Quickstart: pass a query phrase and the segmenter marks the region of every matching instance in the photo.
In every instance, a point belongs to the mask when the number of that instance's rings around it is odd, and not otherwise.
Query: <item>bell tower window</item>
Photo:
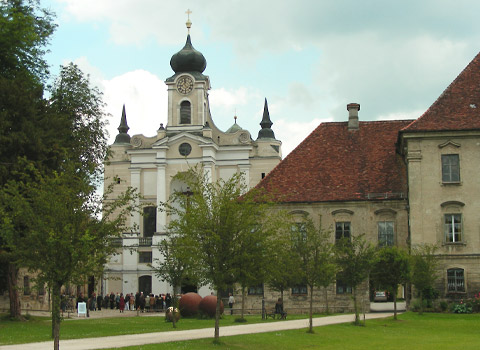
[[[189,101],[182,101],[180,105],[180,124],[191,124],[191,105]]]

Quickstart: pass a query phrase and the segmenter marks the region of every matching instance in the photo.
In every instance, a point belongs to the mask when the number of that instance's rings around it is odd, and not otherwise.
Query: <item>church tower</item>
[[[185,45],[181,50],[173,55],[170,61],[170,65],[175,74],[167,79],[165,82],[168,88],[168,127],[169,131],[190,131],[201,130],[207,121],[208,105],[208,91],[210,87],[209,77],[203,74],[207,64],[206,60],[202,53],[196,50],[192,45],[190,33],[191,23],[190,18],[186,23],[188,29],[188,33]]]
[[[281,160],[281,141],[275,139],[266,100],[258,138],[254,140],[248,130],[242,128],[236,121],[228,130],[222,131],[215,124],[210,112],[208,92],[211,87],[209,77],[203,74],[207,64],[205,57],[193,47],[190,32],[191,23],[189,18],[187,22],[188,33],[184,47],[170,58],[170,65],[174,74],[165,80],[168,92],[168,114],[167,125],[161,124],[155,136],[147,136],[139,134],[129,136],[128,131],[127,118],[124,105],[120,121],[119,132],[114,142],[110,147],[109,161],[105,164],[105,189],[115,180],[115,189],[112,198],[131,187],[136,188],[141,195],[136,204],[143,204],[143,215],[134,211],[128,221],[128,225],[132,228],[132,232],[123,234],[117,255],[111,258],[105,271],[104,290],[112,290],[127,293],[134,291],[142,291],[146,294],[172,291],[171,286],[157,278],[149,263],[164,259],[158,245],[164,239],[170,218],[165,211],[158,211],[157,208],[167,201],[172,193],[184,190],[184,184],[175,179],[175,175],[197,165],[202,166],[209,181],[226,180],[238,173],[242,173],[246,185],[251,188],[257,185]],[[211,291],[206,287],[198,287],[199,295],[209,295]],[[130,111],[129,118],[130,125],[135,122],[135,117]],[[191,286],[195,291],[198,286]]]

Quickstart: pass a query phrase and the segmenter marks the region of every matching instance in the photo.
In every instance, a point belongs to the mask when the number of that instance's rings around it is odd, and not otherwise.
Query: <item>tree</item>
[[[52,16],[47,10],[40,8],[38,1],[30,0],[12,0],[0,2],[0,160],[0,191],[4,190],[6,183],[11,180],[19,181],[17,172],[22,171],[25,160],[35,163],[37,167],[47,167],[56,159],[55,154],[54,139],[46,137],[50,131],[45,126],[52,121],[45,117],[45,102],[43,98],[43,83],[48,75],[47,64],[44,58],[45,48],[55,28]],[[7,228],[0,227],[0,260],[4,261],[6,265],[10,305],[10,317],[15,318],[20,318],[20,304],[18,292],[16,286],[18,275],[18,266],[13,263],[17,260],[15,249],[8,248],[3,237],[6,233]],[[15,229],[18,235],[22,234],[21,227],[8,228],[8,230]],[[8,208],[2,208],[3,213],[8,213]]]
[[[158,246],[162,259],[156,259],[154,264],[151,265],[155,272],[156,276],[170,284],[173,290],[173,315],[172,320],[173,328],[176,328],[175,312],[177,299],[177,289],[181,287],[186,278],[193,283],[198,279],[196,278],[198,269],[190,253],[190,248],[193,244],[187,242],[188,237],[182,237],[173,235],[169,235],[168,237],[160,242]]]
[[[377,252],[372,271],[372,277],[374,284],[379,288],[385,289],[393,295],[394,303],[394,319],[397,320],[397,295],[399,286],[409,282],[410,274],[410,258],[407,252],[395,246],[387,246],[382,248]]]
[[[0,195],[3,218],[3,236],[8,248],[16,253],[16,262],[37,273],[36,282],[47,284],[52,296],[52,332],[54,339],[54,348],[58,349],[60,333],[60,289],[62,285],[84,282],[86,276],[100,274],[109,256],[116,249],[111,238],[117,237],[126,229],[125,220],[136,209],[134,205],[136,194],[131,188],[117,198],[105,200],[96,195],[96,187],[101,175],[101,166],[107,153],[107,147],[104,126],[103,104],[98,90],[90,88],[88,79],[74,64],[62,68],[59,77],[53,86],[47,112],[52,119],[58,121],[56,132],[58,146],[57,153],[60,160],[54,169],[40,167],[34,162],[24,160],[26,167],[16,175],[21,181],[9,180]],[[106,192],[106,199],[112,190],[112,185]]]
[[[375,250],[364,238],[364,234],[352,237],[352,239],[344,238],[339,241],[335,246],[336,261],[337,261],[342,279],[346,283],[352,288],[352,295],[355,313],[355,325],[360,325],[359,312],[357,298],[357,287],[368,278],[370,272],[371,264],[375,254]]]
[[[168,203],[164,203],[162,210],[166,210],[172,219],[168,226],[168,232],[183,237],[188,237],[188,242],[195,242],[191,247],[191,253],[202,268],[202,281],[212,286],[217,292],[217,297],[221,290],[225,290],[236,282],[238,267],[241,261],[251,259],[253,255],[245,248],[247,240],[253,238],[252,234],[253,230],[256,236],[263,236],[262,240],[266,242],[268,237],[272,237],[274,231],[271,216],[267,215],[267,210],[272,206],[256,191],[250,191],[246,194],[246,187],[240,173],[235,174],[228,180],[209,181],[209,174],[203,168],[190,168],[187,172],[176,174],[175,179],[185,184],[186,191],[173,193]],[[218,296],[215,321],[215,343],[219,338],[220,298]]]
[[[335,276],[336,270],[336,266],[333,253],[333,246],[330,242],[330,233],[323,230],[321,228],[317,229],[311,218],[307,217],[302,222],[293,227],[298,228],[292,231],[292,238],[294,242],[294,250],[298,256],[302,264],[302,268],[300,272],[301,280],[304,281],[309,289],[310,298],[309,305],[309,332],[313,334],[313,293],[314,287],[319,287],[332,280],[332,276]]]
[[[280,292],[283,301],[284,296],[284,291],[296,285],[298,282],[299,271],[301,271],[301,261],[298,256],[293,252],[295,251],[291,234],[291,222],[287,222],[286,228],[280,228],[277,232],[275,239],[272,243],[271,257],[270,261],[268,274],[266,280],[268,286],[273,290]]]
[[[414,247],[411,257],[411,268],[412,270],[411,281],[415,288],[420,298],[420,314],[422,314],[423,310],[426,292],[433,289],[437,276],[438,259],[435,253],[437,246],[425,244]]]

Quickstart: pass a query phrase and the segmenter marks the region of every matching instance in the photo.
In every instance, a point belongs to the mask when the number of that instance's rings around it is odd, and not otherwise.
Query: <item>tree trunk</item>
[[[310,286],[310,293],[309,312],[309,328],[308,332],[311,333],[313,333],[313,286],[314,285]]]
[[[59,350],[60,328],[61,317],[60,316],[60,311],[61,289],[61,284],[54,284],[52,288],[52,330],[54,342],[54,350]]]
[[[423,292],[422,289],[419,293],[420,297],[420,304],[419,315],[423,315]]]
[[[326,311],[327,316],[329,313],[328,298],[328,291],[327,287],[323,288],[325,289],[325,295]]]
[[[10,318],[20,319],[22,318],[21,314],[21,310],[20,299],[17,287],[18,275],[18,268],[13,262],[8,263],[7,279],[9,295],[10,303]]]
[[[242,299],[241,316],[242,321],[244,318],[245,302],[245,288],[246,287],[242,286]]]
[[[219,343],[219,326],[220,312],[221,300],[219,296],[220,295],[219,292],[220,292],[217,288],[217,300],[215,318],[215,324],[214,339],[214,343]]]
[[[172,302],[172,308],[173,306],[172,313],[172,322],[173,328],[176,328],[176,301],[177,299],[175,290],[176,290],[175,286],[174,285],[172,295],[173,293]]]
[[[358,309],[356,294],[356,288],[352,288],[353,294],[354,309],[355,313],[355,322],[354,320],[355,325],[360,325],[360,321]]]
[[[393,292],[394,304],[394,320],[397,320],[397,291],[395,291]]]

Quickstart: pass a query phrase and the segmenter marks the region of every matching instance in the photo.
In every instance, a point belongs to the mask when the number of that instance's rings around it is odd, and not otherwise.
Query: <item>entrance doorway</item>
[[[139,277],[138,283],[139,287],[139,291],[144,293],[144,295],[147,295],[152,293],[152,277],[147,275]]]

